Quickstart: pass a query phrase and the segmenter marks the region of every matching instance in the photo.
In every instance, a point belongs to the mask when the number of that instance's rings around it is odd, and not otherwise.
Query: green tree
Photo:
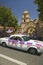
[[[12,27],[16,28],[18,25],[18,21],[16,17],[12,15],[11,9],[9,8],[4,7],[6,6],[0,6],[0,25],[5,26],[3,27],[9,26],[7,27]]]
[[[18,27],[18,21],[16,17],[12,16],[7,23],[6,26],[10,27],[14,27],[16,30]]]
[[[39,12],[39,18],[42,22],[43,20],[43,0],[35,0],[35,5],[36,3],[38,7],[37,11]]]

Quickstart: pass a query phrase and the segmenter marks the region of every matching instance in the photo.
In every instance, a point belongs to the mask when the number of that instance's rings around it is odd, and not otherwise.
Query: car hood
[[[31,43],[32,45],[32,43],[35,44],[42,44],[43,46],[43,41],[35,40],[28,40],[30,41],[26,41],[25,44],[29,43],[27,44]]]
[[[31,40],[34,42],[41,43],[42,45],[43,41],[35,40]]]

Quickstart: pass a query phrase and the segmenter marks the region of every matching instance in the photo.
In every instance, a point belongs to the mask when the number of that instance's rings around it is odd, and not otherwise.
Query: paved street
[[[18,65],[18,64],[11,62],[5,59],[0,57],[0,65]]]
[[[23,65],[23,63],[26,65],[43,65],[43,53],[41,56],[33,55],[30,54],[23,51],[18,50],[14,49],[6,48],[0,46],[0,65],[19,65]],[[20,64],[20,63],[21,63],[22,64]]]

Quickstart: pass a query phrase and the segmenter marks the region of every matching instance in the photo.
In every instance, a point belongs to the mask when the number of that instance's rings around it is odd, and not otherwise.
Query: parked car
[[[34,40],[30,39],[28,35],[14,34],[16,35],[12,35],[9,37],[0,38],[0,44],[5,47],[6,46],[19,49],[27,51],[32,54],[34,55],[35,54],[39,53],[39,54],[43,52],[43,42],[42,41]]]
[[[3,37],[9,37],[11,35],[9,34],[4,30],[0,30],[0,38]]]

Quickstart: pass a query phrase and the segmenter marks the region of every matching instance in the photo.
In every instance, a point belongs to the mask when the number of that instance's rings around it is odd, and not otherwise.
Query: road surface
[[[42,56],[32,55],[26,52],[15,49],[7,48],[0,46],[0,65],[24,65],[22,64],[27,65],[43,65],[43,54],[40,55]]]

